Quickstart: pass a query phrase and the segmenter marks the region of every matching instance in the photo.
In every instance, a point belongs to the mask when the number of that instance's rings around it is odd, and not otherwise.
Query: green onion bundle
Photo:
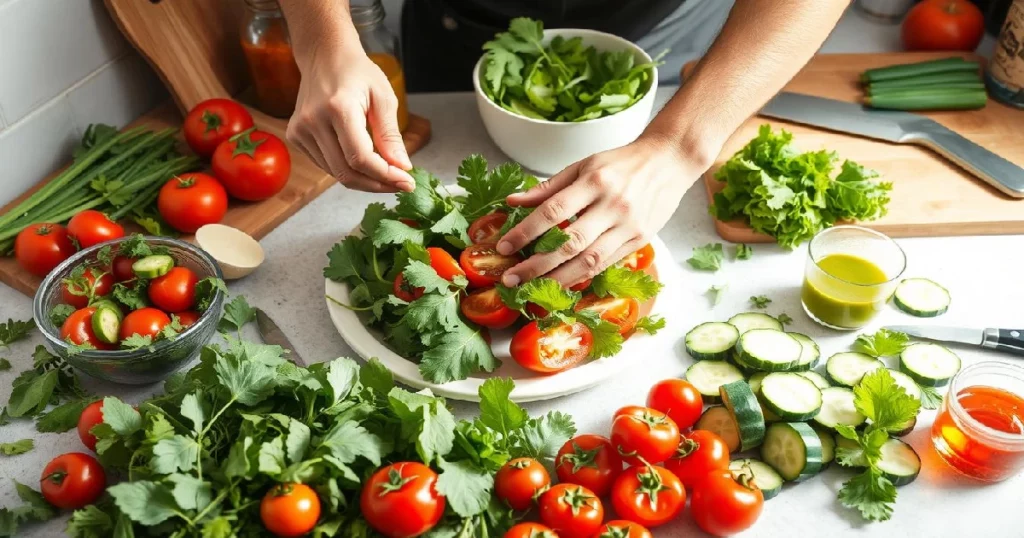
[[[985,87],[980,75],[980,66],[977,62],[969,61],[959,57],[954,57],[909,64],[904,64],[867,70],[860,77],[865,89],[864,104],[873,108],[913,111],[920,110],[959,110],[983,108],[988,100]]]

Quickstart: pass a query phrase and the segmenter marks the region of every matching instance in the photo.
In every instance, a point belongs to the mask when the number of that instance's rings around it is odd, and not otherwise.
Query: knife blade
[[[290,352],[288,358],[298,366],[305,367],[306,363],[296,351],[287,337],[277,325],[262,309],[255,308],[258,331],[265,344],[276,345],[281,347]]]
[[[867,109],[859,104],[789,92],[780,92],[763,107],[761,115],[793,122],[900,144],[914,144],[930,149],[1011,197],[1024,198],[1024,169],[967,139],[925,116],[901,111]]]
[[[888,326],[884,329],[904,333],[914,337],[937,341],[960,343],[1024,356],[1024,330],[987,328],[981,329],[941,326]]]

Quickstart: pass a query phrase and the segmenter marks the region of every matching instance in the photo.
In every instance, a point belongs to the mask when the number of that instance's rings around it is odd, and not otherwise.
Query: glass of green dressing
[[[857,226],[837,226],[820,231],[810,242],[801,296],[803,309],[813,320],[826,327],[841,330],[853,330],[866,326],[885,305],[893,293],[906,266],[906,255],[895,241],[881,233]]]

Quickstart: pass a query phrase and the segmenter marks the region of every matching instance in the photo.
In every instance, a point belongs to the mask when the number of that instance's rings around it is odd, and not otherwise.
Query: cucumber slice
[[[685,336],[685,347],[688,354],[696,360],[726,360],[739,337],[739,331],[735,326],[722,322],[710,322],[698,325]]]
[[[861,450],[860,445],[855,441],[847,438],[837,433],[833,436],[837,453],[839,449],[856,450]],[[853,465],[853,467],[862,468],[866,466],[866,462],[861,462],[861,465]]]
[[[737,344],[738,358],[741,363],[753,368],[763,371],[785,371],[793,367],[800,359],[804,347],[792,336],[782,331],[773,329],[752,329],[741,334]]]
[[[765,404],[763,396],[760,391],[762,380],[769,374],[766,372],[756,372],[748,380],[751,389],[757,398],[761,408],[762,414],[766,423],[782,421],[783,420],[769,408]]]
[[[941,345],[930,343],[918,343],[908,347],[900,354],[900,370],[909,376],[920,385],[932,387],[944,385],[960,370],[961,366],[960,358],[950,350]]]
[[[826,374],[830,382],[840,386],[855,387],[860,381],[864,375],[878,368],[884,368],[884,363],[866,354],[855,352],[842,352],[831,356],[826,362]]]
[[[722,385],[737,381],[743,381],[744,375],[733,365],[723,361],[700,361],[689,367],[685,374],[685,378],[700,392],[705,403],[720,403],[719,389]]]
[[[889,372],[896,384],[904,389],[908,395],[920,401],[922,393],[920,386],[909,376],[906,374],[897,370],[889,369]]]
[[[908,314],[918,317],[935,317],[944,313],[948,310],[951,300],[948,290],[931,280],[922,278],[904,279],[897,287],[894,294],[894,304],[901,310]]]
[[[898,439],[891,439],[881,446],[881,457],[876,466],[882,473],[887,478],[896,486],[902,486],[913,482],[919,474],[921,467],[920,457],[910,445]]]
[[[116,307],[112,308],[105,305],[96,309],[91,316],[91,321],[92,329],[97,339],[108,344],[114,344],[119,342],[119,336],[121,321],[121,312]]]
[[[132,270],[137,277],[148,279],[156,278],[167,274],[175,265],[174,259],[168,255],[158,254],[144,257],[133,263]]]
[[[752,475],[754,484],[761,490],[764,500],[768,500],[778,495],[781,491],[784,480],[773,468],[759,459],[751,458],[746,458],[730,461],[729,468],[735,477],[739,477],[742,473],[748,473]]]
[[[731,452],[736,452],[739,448],[741,444],[739,430],[735,420],[729,410],[722,406],[712,406],[705,410],[694,426],[694,430],[704,430],[712,432],[722,438]]]
[[[856,428],[867,420],[856,408],[854,403],[855,395],[851,389],[844,387],[830,387],[825,389],[821,389],[822,405],[820,411],[812,418],[815,423],[832,431],[840,424]]]
[[[822,446],[817,433],[807,424],[799,422],[779,422],[771,425],[767,430],[764,441],[761,447],[761,458],[788,481],[801,481],[811,477],[818,473],[822,466]]]
[[[820,411],[823,402],[821,392],[810,379],[793,373],[773,373],[766,376],[763,380],[760,387],[763,400],[766,406],[782,419],[790,421],[803,421],[811,419]]]
[[[801,371],[796,373],[811,380],[819,389],[823,389],[828,388],[832,385],[825,379],[825,377],[814,371]]]
[[[816,428],[812,426],[812,428],[817,434],[822,447],[822,470],[828,467],[835,458],[835,440],[832,434],[824,429]]]
[[[754,394],[759,396],[761,393],[761,387],[763,379],[770,373],[767,372],[758,372],[751,375],[747,381],[751,389]]]
[[[112,301],[108,299],[102,299],[90,305],[98,310],[102,308],[107,308],[113,311],[117,316],[119,321],[123,320],[123,313],[121,309],[117,304]]]
[[[917,424],[917,417],[915,416],[905,423],[901,425],[901,427],[895,431],[890,431],[890,434],[895,437],[903,437],[909,434],[913,431]]]
[[[748,312],[735,315],[728,320],[728,323],[736,327],[741,335],[746,332],[753,329],[774,329],[780,331],[784,330],[783,324],[773,317],[763,313],[757,312]]]
[[[765,436],[765,420],[759,402],[748,384],[741,380],[722,385],[720,389],[720,396],[723,403],[731,414],[738,429],[740,442],[739,450],[745,451],[760,445]]]
[[[797,364],[792,367],[790,371],[807,371],[812,369],[817,366],[820,358],[820,351],[818,345],[811,339],[807,336],[800,333],[792,333],[787,333],[798,341],[802,347],[802,352]]]

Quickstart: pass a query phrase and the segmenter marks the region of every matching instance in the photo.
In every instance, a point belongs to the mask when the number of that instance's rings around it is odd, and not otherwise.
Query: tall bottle
[[[990,95],[1006,104],[1020,108],[1024,108],[1024,0],[1014,0],[1009,8],[988,69],[986,73],[986,82]]]
[[[350,5],[351,15],[362,45],[370,60],[377,64],[387,77],[398,99],[398,122],[401,132],[407,128],[409,119],[404,74],[398,54],[397,38],[384,25],[385,11],[381,0],[353,0]]]

